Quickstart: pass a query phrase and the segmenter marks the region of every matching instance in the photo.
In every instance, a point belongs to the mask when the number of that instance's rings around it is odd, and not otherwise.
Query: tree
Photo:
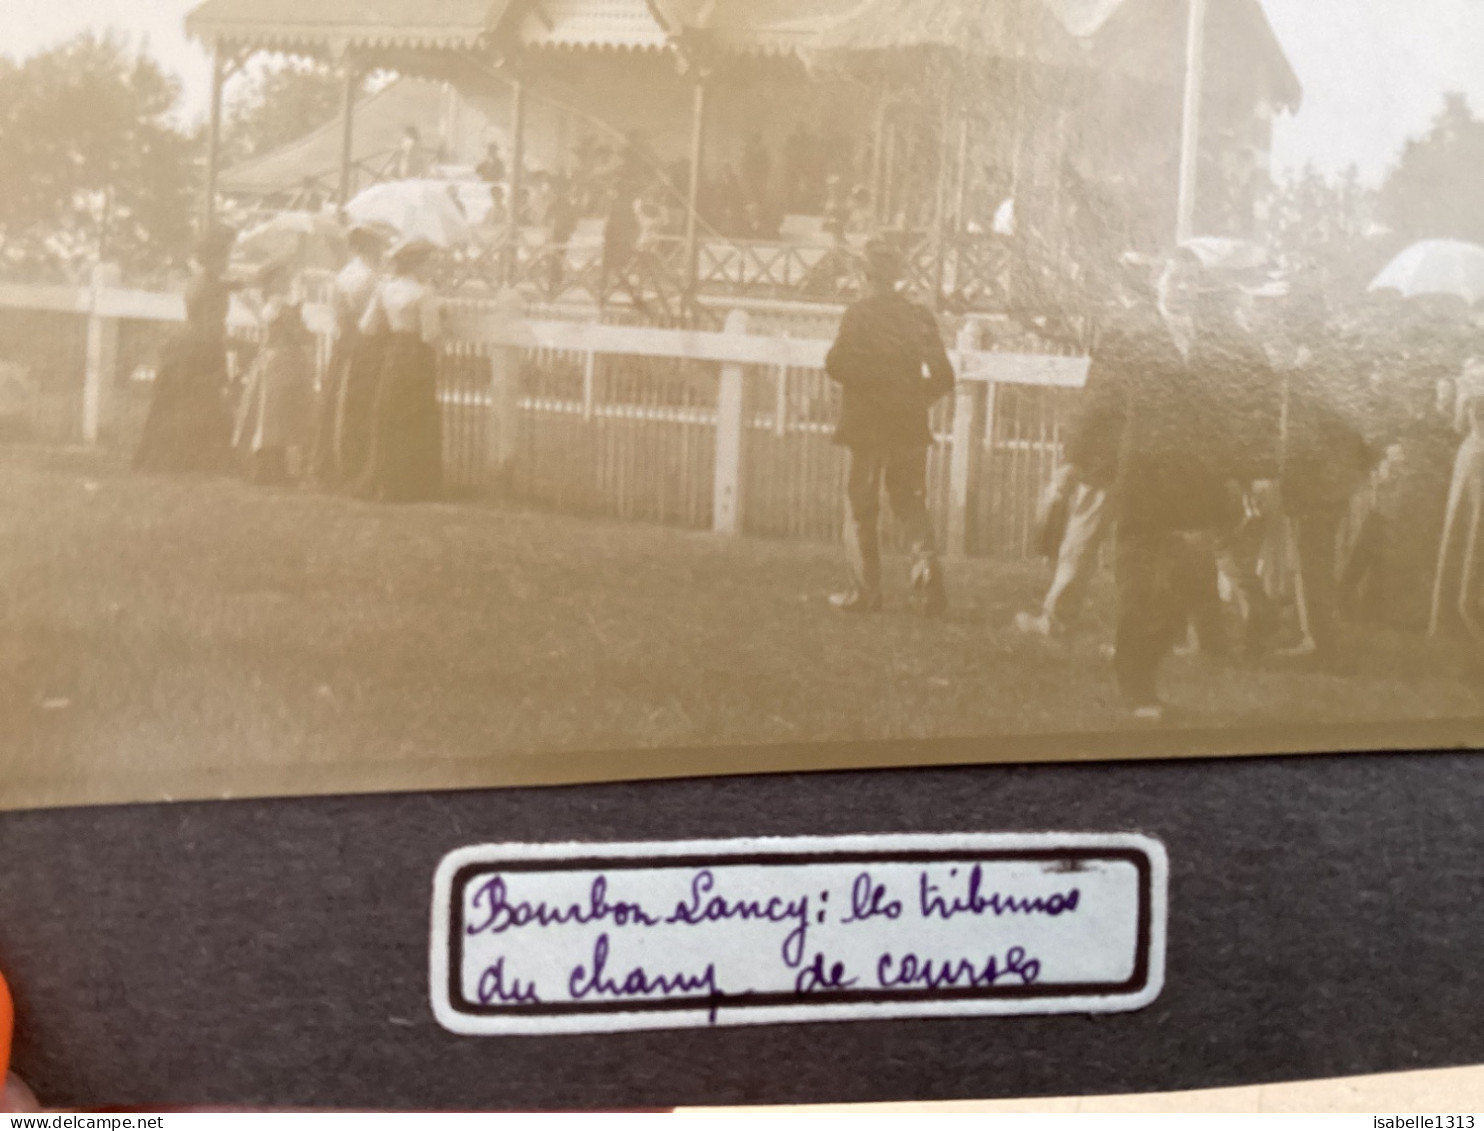
[[[253,72],[246,86],[233,96],[227,111],[224,133],[224,152],[230,164],[271,151],[335,120],[340,110],[343,88],[342,80],[326,65],[305,60],[285,60],[277,65]]]
[[[1484,122],[1474,117],[1464,94],[1450,93],[1427,136],[1410,141],[1382,189],[1382,214],[1387,224],[1410,241],[1427,238],[1451,238],[1484,243],[1484,193],[1480,192],[1478,179],[1484,166]]]
[[[0,61],[0,164],[0,265],[13,272],[81,277],[92,263],[111,259],[134,273],[158,270],[185,257],[191,242],[198,139],[181,132],[169,119],[178,97],[178,84],[149,59],[129,53],[117,38],[87,34],[17,65]]]
[[[1397,235],[1380,223],[1378,193],[1364,184],[1353,167],[1338,179],[1327,179],[1310,165],[1302,173],[1277,182],[1258,208],[1263,241],[1283,265],[1336,297],[1358,295],[1397,249]]]

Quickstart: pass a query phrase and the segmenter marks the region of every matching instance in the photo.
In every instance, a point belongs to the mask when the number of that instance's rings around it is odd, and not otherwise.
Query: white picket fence
[[[441,380],[447,479],[456,488],[500,491],[536,505],[567,511],[680,524],[724,533],[827,539],[838,536],[843,503],[844,453],[830,442],[838,394],[823,372],[827,339],[748,333],[748,313],[733,310],[720,333],[531,318],[509,296],[492,303],[448,303]],[[981,328],[971,321],[960,330],[953,357],[959,376],[957,391],[932,414],[936,440],[929,457],[930,504],[950,552],[1020,557],[1030,552],[1034,505],[1060,459],[1060,432],[1070,399],[1086,379],[1087,359],[997,352],[979,348]],[[40,370],[54,425],[75,412],[75,425],[64,438],[128,444],[148,391],[130,375],[146,373],[164,332],[185,317],[181,296],[125,289],[105,266],[87,288],[0,284],[0,361]],[[305,319],[318,336],[321,368],[328,356],[333,326],[327,308],[311,303]],[[231,330],[248,342],[256,335],[250,316],[234,307]]]

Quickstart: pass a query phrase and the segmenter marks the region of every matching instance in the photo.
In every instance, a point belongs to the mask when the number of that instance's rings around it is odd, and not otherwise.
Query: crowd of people
[[[469,208],[457,180],[449,180],[448,196],[472,229],[469,241],[449,262],[464,277],[486,277],[482,265],[505,264],[511,248],[526,248],[521,257],[532,256],[528,276],[555,297],[578,275],[604,304],[621,295],[646,311],[680,285],[686,272],[678,257],[687,227],[690,179],[687,162],[663,163],[639,130],[632,130],[612,145],[584,137],[555,169],[524,168],[516,179],[512,156],[491,140],[472,170],[457,169],[457,179],[475,178],[488,187],[488,207]],[[860,248],[876,222],[871,190],[857,181],[857,153],[841,131],[817,131],[799,123],[781,146],[770,146],[759,133],[751,134],[732,160],[715,163],[697,187],[696,218],[703,238],[774,241],[792,237],[783,228],[790,214],[817,218],[819,235],[831,239],[839,253],[818,267],[818,275],[832,284],[853,272],[854,258],[846,248]],[[395,180],[426,179],[450,171],[445,150],[427,145],[416,125],[408,125],[386,171]],[[569,253],[584,220],[599,224],[601,252],[594,277],[587,277],[584,256]],[[324,203],[323,193],[309,185],[300,199]],[[540,232],[534,251],[528,236]],[[528,234],[513,240],[514,227]]]
[[[1104,544],[1111,545],[1117,593],[1112,665],[1125,704],[1136,719],[1164,718],[1157,677],[1165,657],[1185,642],[1209,655],[1338,652],[1342,613],[1440,634],[1458,626],[1482,641],[1477,538],[1484,513],[1484,337],[1477,322],[1458,312],[1416,322],[1388,352],[1374,342],[1374,308],[1349,317],[1328,309],[1320,292],[1300,286],[1269,311],[1259,310],[1252,290],[1183,249],[1157,266],[1132,262],[1091,358],[1088,382],[1065,438],[1063,467],[1042,505],[1042,545],[1056,565],[1042,609],[1018,615],[1013,627],[1028,636],[1061,637],[1077,632]],[[867,248],[868,296],[848,309],[826,367],[844,393],[837,442],[849,448],[847,548],[853,585],[832,600],[842,612],[874,612],[883,604],[877,525],[883,487],[911,549],[912,600],[926,614],[946,609],[947,592],[925,503],[929,407],[952,388],[952,372],[931,313],[902,297],[902,256],[875,241]],[[1297,643],[1281,649],[1279,607],[1261,565],[1294,560]]]
[[[514,218],[522,225],[544,230],[550,247],[566,246],[582,218],[603,220],[605,245],[614,252],[644,248],[665,237],[676,239],[685,231],[689,172],[685,161],[666,166],[653,154],[641,133],[631,130],[619,145],[604,145],[587,138],[573,150],[563,169],[526,171],[514,201],[510,199],[511,166],[497,143],[490,143],[475,172],[494,189],[494,211],[488,223],[499,228]],[[855,163],[847,143],[833,136],[817,136],[802,125],[794,129],[777,157],[758,133],[750,136],[736,159],[709,170],[698,187],[697,216],[704,232],[729,239],[777,240],[786,216],[792,214],[821,217],[824,230],[838,239],[865,239],[875,219],[869,188],[854,181]],[[407,156],[398,163],[411,171],[423,166]],[[408,141],[408,152],[416,152],[417,141]]]
[[[1113,555],[1117,607],[1112,656],[1117,684],[1131,712],[1141,718],[1162,718],[1157,676],[1164,658],[1183,641],[1214,656],[1279,651],[1283,619],[1263,564],[1293,570],[1300,652],[1335,653],[1343,615],[1376,617],[1438,633],[1460,626],[1482,640],[1478,538],[1484,514],[1484,335],[1472,317],[1418,315],[1382,350],[1375,341],[1376,310],[1332,311],[1316,287],[1257,302],[1252,289],[1183,248],[1157,265],[1129,261],[1092,353],[1088,380],[1064,435],[1063,465],[1043,503],[1042,544],[1055,569],[1041,609],[1018,615],[1013,627],[1027,636],[1062,637],[1078,631],[1105,545]],[[438,302],[425,277],[435,248],[362,226],[348,233],[352,259],[333,282],[334,348],[322,387],[315,389],[314,337],[303,320],[303,289],[292,261],[269,262],[241,283],[227,272],[235,233],[219,229],[204,239],[187,296],[187,323],[163,354],[136,465],[150,471],[223,471],[236,468],[263,485],[303,479],[377,500],[412,501],[438,497],[442,462],[437,384]],[[929,409],[955,385],[935,314],[904,295],[905,258],[896,246],[878,238],[865,247],[866,296],[847,310],[825,367],[843,391],[836,441],[849,449],[847,546],[852,586],[832,600],[845,613],[880,610],[883,590],[878,530],[883,492],[910,545],[912,600],[929,616],[948,607],[948,591],[925,500]],[[261,340],[242,381],[229,379],[227,317],[234,292],[257,317]]]
[[[293,260],[281,259],[260,266],[248,280],[233,280],[228,271],[236,232],[218,227],[203,240],[186,297],[187,323],[162,352],[149,412],[135,460],[136,468],[156,472],[240,472],[256,483],[272,486],[305,480],[380,501],[417,501],[437,498],[442,483],[442,450],[435,347],[440,334],[439,305],[425,273],[437,249],[422,241],[398,241],[373,227],[356,227],[349,232],[350,261],[334,280],[332,301],[337,330],[324,387],[315,389],[315,338],[304,320],[304,284]],[[229,364],[228,312],[234,293],[255,316],[259,331],[258,347],[241,380],[234,382]]]

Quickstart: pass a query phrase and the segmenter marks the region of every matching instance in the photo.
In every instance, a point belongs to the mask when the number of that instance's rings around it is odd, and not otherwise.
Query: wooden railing
[[[845,454],[830,442],[838,393],[823,371],[828,340],[749,333],[747,313],[733,310],[721,330],[669,329],[529,317],[514,291],[495,301],[447,301],[441,383],[448,482],[459,488],[502,491],[538,506],[706,528],[722,533],[829,539],[839,535]],[[1021,557],[1031,552],[1035,503],[1058,465],[1062,422],[1088,367],[1083,358],[1001,353],[979,348],[979,326],[970,320],[956,342],[957,393],[934,409],[929,484],[932,510],[951,552]],[[22,368],[51,349],[48,374],[75,410],[76,430],[54,438],[127,444],[147,393],[152,350],[184,312],[180,296],[126,290],[104,269],[90,288],[0,287],[0,358]],[[327,307],[307,305],[306,321],[317,336],[320,371],[328,359],[332,330]],[[229,326],[247,351],[257,331],[246,311],[234,306]],[[43,335],[5,332],[29,325],[46,328]]]
[[[562,244],[550,243],[539,229],[525,228],[518,245],[515,282],[532,302],[630,306],[650,315],[657,325],[681,316],[689,283],[682,239],[671,236],[659,237],[640,249],[625,264],[605,264],[602,238],[594,234]],[[840,304],[860,297],[861,247],[851,243],[803,243],[713,238],[701,241],[697,249],[697,297],[714,301],[751,300]],[[1009,251],[998,237],[974,237],[951,242],[941,253],[931,241],[908,242],[908,282],[914,293],[931,302],[934,293],[951,309],[993,314],[1008,309],[1011,284]],[[503,239],[491,238],[481,245],[456,251],[445,258],[441,283],[452,291],[490,292],[504,285],[506,248]]]

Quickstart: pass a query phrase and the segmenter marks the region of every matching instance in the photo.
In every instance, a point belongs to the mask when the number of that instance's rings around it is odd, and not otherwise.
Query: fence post
[[[744,371],[741,364],[729,362],[722,365],[718,392],[713,509],[713,531],[719,534],[734,535],[741,533],[743,520],[742,486],[744,433]],[[733,310],[726,319],[724,331],[727,335],[745,335],[747,331],[747,313],[742,310]]]
[[[519,406],[522,359],[518,329],[525,320],[524,302],[514,288],[506,288],[499,293],[493,305],[492,313],[495,342],[490,355],[491,386],[491,415],[486,432],[487,461],[493,486],[499,491],[512,490],[519,440]]]
[[[781,439],[787,436],[789,404],[789,370],[787,365],[779,365],[775,373],[775,407],[774,434]],[[784,330],[781,336],[786,340],[792,338],[791,332]]]
[[[589,422],[593,419],[596,400],[596,373],[597,355],[596,351],[590,350],[584,356],[583,381],[583,422]]]
[[[118,358],[119,324],[117,319],[100,315],[101,296],[103,291],[119,287],[122,278],[119,265],[101,262],[93,267],[91,277],[85,375],[82,404],[82,435],[85,443],[95,445],[113,422]]]
[[[977,507],[977,495],[982,463],[982,440],[986,420],[987,390],[984,382],[959,379],[956,390],[950,470],[947,551],[953,555],[966,555],[971,547],[973,522]],[[962,358],[980,347],[979,325],[971,319],[960,330],[956,344]]]

